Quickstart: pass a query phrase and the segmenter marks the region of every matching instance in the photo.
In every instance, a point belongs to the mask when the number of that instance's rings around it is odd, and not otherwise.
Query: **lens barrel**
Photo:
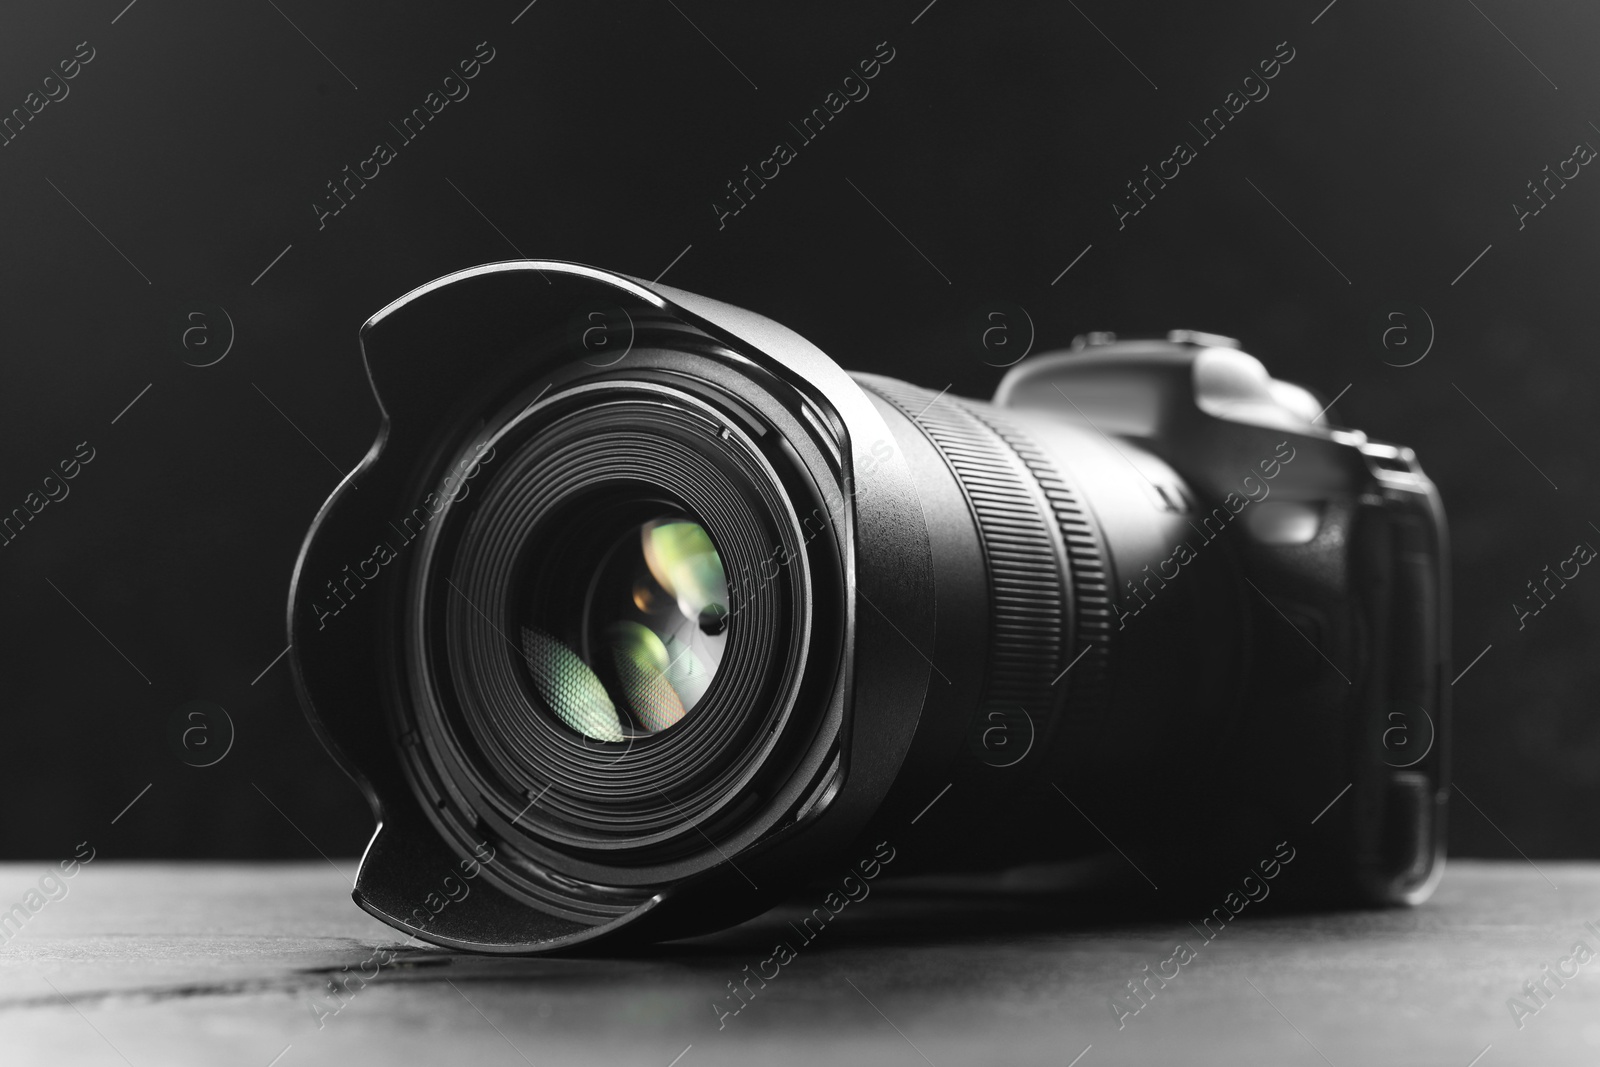
[[[361,344],[386,423],[375,448],[322,508],[303,549],[289,603],[293,666],[302,701],[324,741],[363,787],[381,820],[354,890],[357,903],[396,926],[443,945],[499,952],[540,952],[606,939],[679,937],[751,916],[808,879],[889,847],[897,871],[979,871],[1070,859],[1114,847],[1143,880],[1208,889],[1293,835],[1342,784],[1355,794],[1317,833],[1306,880],[1344,900],[1418,900],[1438,878],[1446,786],[1442,511],[1408,452],[1385,467],[1364,437],[1327,428],[1247,356],[1193,343],[1037,358],[1015,369],[992,404],[867,374],[850,376],[803,339],[769,320],[698,296],[573,264],[520,260],[461,271],[408,294],[367,322]],[[1423,757],[1400,768],[1371,745],[1373,726],[1400,695],[1419,704],[1435,732]],[[1382,654],[1403,637],[1412,651],[1409,669]]]

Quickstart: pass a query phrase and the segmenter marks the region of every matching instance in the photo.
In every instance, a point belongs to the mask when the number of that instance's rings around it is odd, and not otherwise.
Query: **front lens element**
[[[581,605],[542,605],[540,624],[523,627],[523,650],[534,685],[545,705],[563,724],[593,741],[617,742],[665,731],[685,718],[708,692],[724,653],[728,630],[727,581],[721,557],[702,524],[680,515],[664,515],[627,528],[598,559]]]

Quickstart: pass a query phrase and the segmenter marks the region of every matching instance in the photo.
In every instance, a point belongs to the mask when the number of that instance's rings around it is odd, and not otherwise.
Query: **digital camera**
[[[1105,855],[1130,901],[1212,892],[1288,847],[1297,860],[1276,886],[1292,897],[1372,904],[1420,901],[1441,874],[1448,779],[1447,544],[1440,498],[1410,451],[1334,425],[1316,396],[1277,379],[1228,339],[1189,331],[1137,342],[1096,335],[1016,364],[987,402],[844,369],[797,334],[757,314],[658,284],[565,262],[514,260],[457,272],[410,292],[367,321],[360,342],[383,420],[377,442],[317,514],[297,564],[288,609],[294,683],[319,736],[364,790],[379,820],[353,892],[361,908],[420,939],[455,948],[511,954],[687,936],[741,922],[812,880],[856,869],[973,874]]]

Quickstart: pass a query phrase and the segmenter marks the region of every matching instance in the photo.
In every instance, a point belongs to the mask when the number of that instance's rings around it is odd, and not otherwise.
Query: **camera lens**
[[[576,612],[568,602],[553,612],[542,611],[543,598],[531,598],[520,639],[534,686],[543,703],[564,725],[593,741],[623,742],[633,737],[658,734],[674,727],[703,702],[722,660],[728,637],[727,579],[721,557],[702,523],[681,514],[665,514],[628,527],[606,547]]]
[[[613,913],[619,891],[631,902],[669,867],[705,850],[705,840],[747,820],[750,798],[782,786],[796,747],[816,730],[816,719],[793,714],[809,697],[804,681],[816,620],[832,598],[816,589],[795,505],[810,492],[776,433],[750,433],[730,400],[680,376],[643,374],[634,365],[558,391],[540,385],[514,395],[490,421],[497,429],[477,446],[445,456],[417,493],[447,502],[417,545],[418,584],[393,621],[405,636],[408,698],[417,739],[408,769],[440,827],[465,845],[491,838],[529,858],[494,872],[519,891],[567,914],[592,919]],[[612,891],[580,888],[603,877]],[[473,472],[455,482],[437,472]],[[653,357],[636,349],[637,365]]]
[[[386,426],[362,470],[334,495],[306,540],[292,601],[292,649],[308,712],[366,786],[381,817],[356,893],[373,913],[441,945],[535,952],[608,936],[681,937],[738,922],[842,858],[904,854],[895,872],[964,872],[1077,859],[1113,843],[1150,885],[1221,886],[1347,790],[1302,879],[1366,901],[1420,900],[1437,876],[1446,780],[1442,742],[1399,774],[1366,745],[1392,690],[1445,723],[1442,510],[1421,472],[1375,467],[1384,447],[1322,427],[1278,400],[1284,388],[1248,355],[1187,337],[1036,357],[1012,370],[991,403],[844,369],[784,327],[728,305],[569,263],[493,263],[426,285],[373,318],[362,337]],[[590,360],[595,302],[628,327],[625,359]],[[451,864],[476,879],[470,896],[438,910],[435,871]],[[1273,533],[1284,507],[1320,515],[1311,541]],[[1423,577],[1402,584],[1399,559]]]

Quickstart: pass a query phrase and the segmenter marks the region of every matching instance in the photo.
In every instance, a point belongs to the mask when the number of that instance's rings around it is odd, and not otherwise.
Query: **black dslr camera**
[[[440,946],[526,954],[606,939],[670,939],[735,924],[809,881],[848,873],[981,872],[1103,854],[1127,876],[1127,898],[1219,893],[1289,854],[1296,862],[1275,885],[1293,897],[1373,904],[1420,901],[1440,876],[1448,779],[1445,531],[1439,496],[1408,450],[1332,426],[1309,391],[1277,380],[1225,338],[1178,332],[1161,342],[1091,338],[1013,367],[990,402],[961,399],[888,378],[849,374],[804,339],[766,318],[700,296],[575,264],[516,260],[458,272],[414,290],[370,319],[360,337],[384,425],[369,454],[321,508],[297,564],[288,612],[296,687],[318,734],[365,791],[381,823],[361,863],[354,899],[375,916]]]

